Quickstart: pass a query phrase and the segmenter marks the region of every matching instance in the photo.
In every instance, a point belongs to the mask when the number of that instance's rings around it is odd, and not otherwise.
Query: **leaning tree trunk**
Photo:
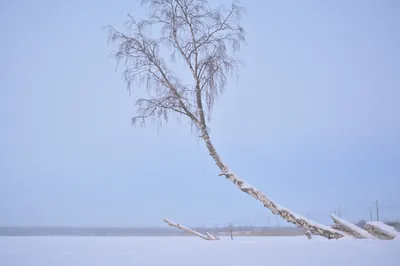
[[[327,226],[319,224],[310,220],[291,211],[279,205],[267,197],[264,193],[237,177],[235,173],[231,172],[227,165],[224,164],[212,143],[209,135],[207,130],[204,126],[202,129],[202,137],[210,153],[210,154],[221,171],[220,176],[224,176],[236,185],[239,189],[248,194],[259,201],[274,214],[276,214],[280,216],[287,221],[315,234],[323,236],[329,239],[338,239],[343,237],[346,235],[344,233],[336,230]]]
[[[367,222],[364,227],[369,233],[380,239],[387,240],[391,240],[396,238],[400,238],[400,232],[397,232],[395,228],[384,223],[382,222],[377,221],[373,222]]]
[[[331,214],[331,218],[333,219],[335,226],[335,227],[344,232],[348,235],[353,237],[357,239],[376,239],[376,238],[365,230],[339,217],[334,214]]]

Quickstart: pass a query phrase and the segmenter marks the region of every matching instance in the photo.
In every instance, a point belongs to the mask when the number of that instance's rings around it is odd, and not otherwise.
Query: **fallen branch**
[[[212,240],[220,240],[220,238],[214,234],[207,232],[206,233],[207,237],[211,238],[209,239]]]
[[[185,226],[172,222],[165,218],[164,221],[165,222],[170,226],[173,227],[175,227],[184,231],[190,234],[195,235],[203,239],[208,240],[219,240],[219,238],[213,234],[212,234],[208,232],[204,235]]]

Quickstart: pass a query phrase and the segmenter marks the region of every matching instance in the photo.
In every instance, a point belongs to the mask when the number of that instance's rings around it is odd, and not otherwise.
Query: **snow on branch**
[[[234,183],[239,189],[248,194],[259,201],[274,214],[278,215],[287,221],[301,228],[314,234],[323,236],[329,239],[338,239],[343,237],[346,235],[342,232],[334,229],[328,226],[323,225],[315,222],[300,215],[290,210],[279,205],[274,201],[269,198],[261,191],[249,184],[240,179],[236,174],[229,170],[228,166],[224,165],[220,174],[218,175],[224,175],[228,179]]]
[[[348,235],[352,236],[357,239],[376,239],[376,237],[372,235],[365,230],[341,218],[334,214],[330,214],[335,224],[339,229],[340,230],[346,232]]]
[[[396,231],[397,230],[393,227],[388,225],[382,222],[376,221],[372,222],[367,222],[364,227],[369,233],[380,239],[385,240],[391,240],[396,238],[400,239],[400,232]]]

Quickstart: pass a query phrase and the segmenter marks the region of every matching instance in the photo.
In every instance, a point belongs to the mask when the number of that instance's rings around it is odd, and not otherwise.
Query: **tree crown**
[[[118,64],[123,63],[124,67],[123,77],[128,89],[131,90],[133,81],[140,81],[145,83],[148,94],[146,98],[138,98],[136,102],[137,114],[132,120],[133,123],[140,122],[143,126],[147,120],[167,121],[171,113],[188,117],[192,125],[199,130],[207,129],[206,121],[210,121],[215,99],[223,92],[228,80],[228,75],[237,73],[241,62],[234,57],[235,53],[245,41],[245,32],[240,23],[241,16],[245,11],[235,0],[228,9],[221,5],[215,8],[211,7],[206,0],[142,0],[142,5],[149,4],[149,13],[146,19],[138,21],[131,16],[127,24],[127,29],[124,33],[109,25],[109,41],[117,45],[116,51],[112,54]],[[180,74],[173,71],[172,62],[178,57],[184,64],[185,68],[189,70],[192,82],[187,83]],[[155,27],[159,29],[159,35],[155,38],[148,30]],[[163,54],[164,48],[170,56],[168,61]]]

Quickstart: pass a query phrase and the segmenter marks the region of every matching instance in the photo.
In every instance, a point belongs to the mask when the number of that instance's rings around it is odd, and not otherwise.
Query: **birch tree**
[[[124,31],[120,31],[109,25],[109,41],[117,47],[113,55],[118,64],[124,65],[123,78],[130,91],[135,81],[141,81],[147,87],[147,97],[136,99],[137,115],[131,120],[134,124],[139,123],[144,126],[147,121],[155,120],[160,122],[167,121],[173,115],[186,118],[204,142],[210,154],[220,171],[219,175],[223,176],[234,184],[241,190],[259,201],[273,213],[279,215],[287,221],[312,232],[330,238],[340,238],[344,234],[329,227],[315,223],[278,205],[259,190],[243,181],[224,163],[211,140],[208,127],[215,101],[225,88],[229,77],[233,74],[237,74],[240,66],[240,61],[235,57],[236,53],[245,42],[245,32],[240,22],[245,10],[236,0],[227,8],[223,6],[213,7],[205,0],[144,0],[140,3],[149,7],[147,18],[139,21],[130,15]],[[190,76],[189,82],[173,68],[178,59],[183,63]],[[158,31],[155,37],[151,29]]]

